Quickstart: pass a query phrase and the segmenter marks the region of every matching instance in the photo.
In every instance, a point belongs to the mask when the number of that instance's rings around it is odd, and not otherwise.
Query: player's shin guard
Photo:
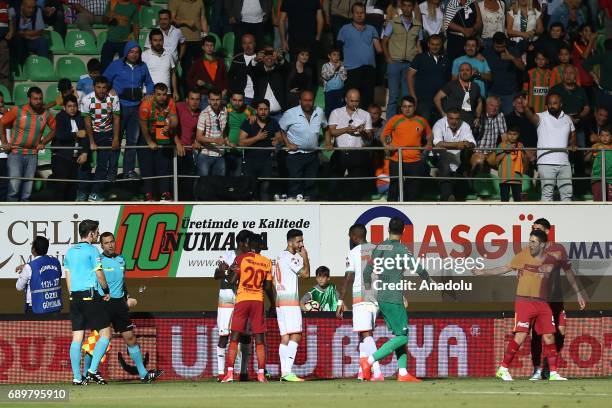
[[[377,351],[376,343],[373,337],[372,336],[369,336],[365,337],[362,344],[364,345],[364,350],[367,356],[372,355]],[[380,370],[380,364],[376,360],[372,366],[372,370],[374,377],[378,377],[381,371]]]
[[[85,353],[84,356],[84,362],[83,373],[83,377],[85,377],[91,365],[92,358],[91,354],[87,353]]]
[[[287,348],[288,346],[281,343],[279,346],[279,356],[281,367],[281,377],[286,375],[290,373],[287,369]]]
[[[557,359],[558,355],[557,351],[556,346],[555,344],[544,344],[543,347],[543,352],[544,356],[548,361],[550,372],[556,372],[557,370]]]
[[[93,373],[97,373],[99,365],[106,352],[108,346],[110,342],[109,338],[102,336],[100,336],[93,351],[93,355],[91,365],[89,371]]]
[[[143,360],[142,353],[140,348],[138,344],[132,346],[128,346],[128,352],[131,358],[135,364],[138,370],[139,376],[142,380],[147,375],[147,371],[144,365]]]
[[[81,343],[72,341],[70,348],[70,357],[71,365],[73,373],[73,379],[80,381],[82,377],[80,372],[81,352]]]
[[[288,345],[287,346],[287,367],[288,373],[292,373],[292,369],[297,352],[298,344],[298,343],[294,341],[289,341]]]
[[[408,336],[396,336],[383,344],[381,348],[376,351],[370,358],[373,359],[372,363],[375,361],[379,361],[392,353],[397,349],[401,347],[405,347],[408,342]]]
[[[514,339],[511,339],[508,344],[507,348],[504,354],[504,357],[502,363],[502,367],[508,368],[510,365],[512,361],[520,346]]]
[[[227,356],[227,367],[232,369],[233,370],[236,359],[238,352],[238,341],[236,340],[231,340],[229,346],[229,348]]]
[[[261,343],[262,344],[256,344],[256,351],[258,367],[259,371],[263,372],[265,368],[266,362],[266,349],[265,344]]]

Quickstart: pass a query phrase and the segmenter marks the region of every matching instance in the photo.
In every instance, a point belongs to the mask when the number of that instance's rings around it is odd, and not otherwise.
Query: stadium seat
[[[69,31],[66,36],[65,47],[66,45],[66,50],[70,53],[80,55],[97,55],[99,54],[98,50],[96,46],[96,41],[94,37],[91,33],[82,31]]]
[[[52,64],[51,60],[47,59],[47,58],[34,55],[30,55],[26,60],[24,66],[24,70],[29,80],[36,81],[56,81],[55,71]]]
[[[44,103],[46,104],[52,102],[54,102],[59,94],[56,83],[48,87],[44,93]]]
[[[4,85],[0,84],[0,93],[2,94],[3,98],[5,104],[11,104],[12,102],[12,97],[11,93],[8,88],[7,89]]]
[[[324,88],[321,86],[319,86],[318,90],[317,90],[315,98],[315,102],[314,102],[316,107],[320,107],[321,109],[325,110],[325,101]]]
[[[107,37],[107,31],[101,31],[98,35],[96,41],[98,52],[101,53],[102,49],[103,46],[106,41]]]
[[[235,35],[233,32],[229,32],[224,35],[223,40],[223,47],[226,51],[226,55],[230,57],[233,56],[234,52],[235,42]]]
[[[28,103],[27,93],[30,87],[37,86],[37,84],[33,83],[20,83],[14,85],[13,94],[13,100],[16,105],[23,105]]]
[[[480,178],[485,178],[487,179],[473,180],[473,186],[475,191],[478,196],[482,198],[493,199],[499,199],[500,194],[499,189],[499,178],[490,173],[480,173],[474,176]]]
[[[58,58],[56,65],[56,72],[58,78],[67,78],[74,82],[78,81],[81,76],[82,75],[87,73],[87,69],[84,63],[80,58],[76,57],[68,56]]]
[[[139,35],[138,42],[143,51],[146,43],[146,40],[149,34],[150,30],[140,30]]]
[[[209,32],[208,35],[214,37],[216,41],[215,50],[215,52],[219,52],[223,48],[223,44],[219,36],[216,34],[212,32]]]
[[[157,6],[145,7],[144,6],[140,9],[139,16],[139,23],[141,28],[146,28],[148,29],[156,27],[158,22],[158,14],[161,9]]]
[[[51,46],[50,47],[50,51],[51,51],[53,55],[58,55],[67,54],[63,40],[59,33],[55,31],[46,31],[49,33]]]

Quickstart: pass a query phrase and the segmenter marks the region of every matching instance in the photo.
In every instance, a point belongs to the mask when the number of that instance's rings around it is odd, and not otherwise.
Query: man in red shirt
[[[185,101],[179,102],[176,105],[179,124],[175,138],[175,142],[178,158],[177,164],[179,176],[191,176],[195,174],[195,164],[193,152],[201,146],[196,139],[196,131],[198,119],[201,112],[199,107],[201,99],[200,91],[196,88],[189,90]],[[187,177],[179,178],[179,199],[183,201],[189,201],[193,199],[193,179]]]
[[[544,357],[548,359],[550,370],[549,381],[568,380],[557,373],[557,361],[558,355],[555,343],[554,333],[556,332],[552,311],[548,302],[548,281],[556,260],[546,252],[547,235],[542,231],[533,229],[529,238],[529,246],[516,255],[508,265],[490,269],[476,269],[471,272],[476,275],[501,275],[513,271],[517,271],[518,283],[516,291],[514,336],[509,342],[500,367],[496,373],[496,377],[506,381],[512,381],[513,379],[508,369],[520,347],[533,327],[542,336]]]
[[[549,234],[552,226],[546,218],[541,218],[536,220],[532,226],[532,230],[539,230],[544,232],[550,240],[548,241],[544,251],[555,259],[554,267],[550,275],[549,282],[549,305],[552,311],[556,329],[555,335],[555,343],[558,354],[560,355],[564,344],[564,340],[566,329],[566,320],[561,283],[561,268],[564,271],[568,281],[577,297],[577,301],[581,310],[584,310],[586,303],[576,279],[576,275],[572,268],[571,262],[569,262],[567,252],[561,244],[553,242]],[[548,377],[548,370],[546,358],[542,363],[541,357],[542,353],[542,336],[532,330],[531,337],[531,348],[532,360],[534,367],[534,373],[530,379],[535,381]]]
[[[263,241],[260,235],[252,233],[248,240],[249,251],[238,256],[230,269],[235,272],[231,280],[232,285],[237,283],[236,301],[231,324],[231,336],[227,364],[227,372],[222,382],[233,382],[233,370],[238,348],[238,340],[241,334],[246,332],[248,322],[255,338],[258,367],[257,381],[262,382],[267,382],[264,371],[266,362],[265,339],[264,290],[273,308],[274,306],[274,292],[272,288],[272,261],[259,253],[263,247]]]
[[[199,89],[201,96],[200,109],[204,110],[208,105],[208,94],[211,89],[218,89],[222,91],[222,98],[225,98],[228,88],[228,80],[227,69],[223,59],[217,57],[215,53],[216,39],[211,36],[206,36],[202,41],[202,47],[204,54],[202,60],[194,62],[189,71],[186,80],[189,87]]]

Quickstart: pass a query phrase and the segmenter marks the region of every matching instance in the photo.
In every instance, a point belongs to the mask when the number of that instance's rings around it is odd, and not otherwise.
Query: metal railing
[[[272,181],[337,181],[360,180],[372,180],[383,179],[391,181],[396,179],[405,180],[409,179],[444,180],[490,180],[490,177],[463,176],[459,177],[445,176],[403,176],[403,163],[401,159],[397,161],[398,167],[397,176],[386,175],[382,177],[378,176],[360,177],[304,177],[300,178],[290,177],[262,177],[257,180]],[[361,151],[381,151],[398,153],[398,158],[403,158],[404,151],[429,151],[433,152],[456,151],[461,149],[446,148],[406,147],[391,148],[368,146],[366,147],[346,147],[320,148],[309,150],[300,149],[301,152]],[[570,148],[523,148],[511,149],[523,151],[568,152],[576,151],[591,152],[598,152],[601,156],[601,181],[602,201],[607,202],[606,161],[605,152],[612,149]],[[140,180],[149,180],[171,178],[173,186],[173,197],[176,202],[179,198],[178,183],[179,178],[197,178],[202,177],[197,175],[178,175],[178,156],[176,147],[172,145],[158,145],[157,149],[173,149],[172,174],[165,176],[140,176]],[[118,179],[113,181],[103,180],[88,180],[33,177],[18,177],[0,176],[0,179],[14,179],[28,181],[62,182],[81,183],[110,183],[135,181],[132,179]],[[216,149],[229,151],[234,150],[259,150],[278,151],[282,150],[290,152],[287,148],[242,146],[216,146]],[[118,149],[114,149],[110,146],[98,146],[96,150],[120,150],[135,149],[152,150],[148,145],[135,145],[133,146],[122,146]],[[538,180],[592,180],[590,176],[576,177],[566,178],[546,178],[538,177]],[[46,146],[45,149],[56,150],[82,150],[80,146]],[[467,150],[493,152],[509,150],[500,148],[481,148],[475,147]],[[400,203],[404,201],[404,183],[400,182],[398,186]],[[184,146],[185,150],[193,153],[195,149],[190,146]]]

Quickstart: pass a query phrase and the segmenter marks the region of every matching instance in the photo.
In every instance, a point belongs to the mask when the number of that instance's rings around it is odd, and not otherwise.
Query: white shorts
[[[217,325],[219,333],[219,336],[227,336],[230,334],[231,320],[234,309],[233,307],[219,307],[217,310]]]
[[[362,302],[352,306],[353,320],[353,331],[357,332],[372,331],[375,327],[375,323],[378,312],[378,307],[374,303],[368,302]]]
[[[276,308],[277,318],[279,329],[280,335],[294,334],[298,333],[302,333],[302,315],[301,311],[300,306],[281,306]]]

